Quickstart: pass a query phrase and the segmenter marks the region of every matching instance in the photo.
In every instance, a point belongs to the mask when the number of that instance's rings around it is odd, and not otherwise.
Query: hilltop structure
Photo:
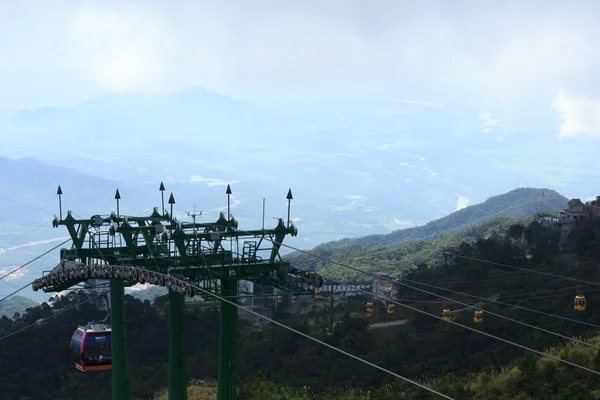
[[[590,202],[583,203],[579,198],[568,200],[568,207],[562,210],[559,210],[559,216],[556,222],[556,228],[560,229],[564,236],[568,236],[577,221],[583,219],[596,218],[600,218],[600,206],[593,204]]]
[[[550,217],[546,216],[535,219],[544,226],[559,230],[561,233],[561,245],[565,244],[568,237],[573,228],[579,221],[583,219],[600,218],[600,205],[595,201],[583,203],[580,198],[573,198],[567,202],[567,208],[558,211],[558,217]]]

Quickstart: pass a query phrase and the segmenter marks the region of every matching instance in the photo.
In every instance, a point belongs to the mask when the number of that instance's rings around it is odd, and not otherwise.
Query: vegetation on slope
[[[470,206],[454,212],[446,216],[417,227],[398,230],[388,234],[373,235],[357,238],[349,238],[322,244],[316,247],[317,250],[353,246],[399,246],[410,241],[423,240],[429,240],[461,231],[469,227],[476,226],[498,217],[509,217],[517,219],[528,217],[540,211],[552,211],[565,208],[568,199],[554,190],[530,188],[519,188],[503,194],[491,197],[482,203]],[[545,193],[547,197],[543,199],[543,210],[542,209],[542,193]]]
[[[377,246],[367,248],[357,245],[351,245],[344,247],[325,248],[321,247],[304,253],[298,252],[285,256],[292,264],[300,268],[321,270],[333,279],[356,283],[373,281],[370,276],[353,271],[313,255],[334,260],[364,271],[373,272],[386,272],[396,277],[422,264],[430,265],[443,260],[443,251],[449,247],[456,246],[463,242],[472,243],[481,238],[486,238],[496,234],[504,234],[510,226],[518,222],[525,223],[531,219],[516,220],[509,217],[497,217],[479,225],[470,227],[456,233],[441,237],[436,240],[417,240],[397,247]]]
[[[38,306],[39,304],[35,302],[28,298],[21,296],[15,295],[8,298],[0,303],[0,317],[5,316],[9,318],[19,318],[21,314],[25,312],[29,308]]]
[[[421,383],[441,393],[460,400],[527,400],[531,399],[550,400],[591,400],[600,399],[599,379],[586,372],[575,370],[555,360],[539,357],[528,351],[525,356],[497,371],[485,371],[462,379],[451,373],[433,381]],[[332,392],[315,396],[304,389],[281,385],[267,381],[261,373],[254,381],[239,388],[238,400],[381,400],[404,399],[435,399],[439,397],[400,380],[384,386],[366,389],[347,388],[337,389]],[[578,344],[570,344],[551,349],[547,353],[594,370],[600,369],[600,353]],[[188,400],[216,400],[216,384],[196,381],[188,388]],[[166,389],[158,395],[154,400],[167,400]],[[600,335],[588,341],[596,346],[600,346]]]
[[[493,399],[513,392],[515,398],[526,398],[513,390],[532,391],[525,380],[498,381],[497,385],[513,385],[499,395],[493,387],[474,390],[476,381],[468,381],[469,377],[486,369],[495,374],[525,355],[522,349],[398,306],[393,318],[406,317],[409,323],[389,329],[368,330],[371,320],[389,318],[378,304],[375,316],[365,314],[365,297],[357,297],[337,302],[333,335],[323,333],[327,323],[327,311],[313,303],[306,304],[308,313],[276,315],[279,321],[341,349],[407,377],[446,386],[440,391],[469,390],[471,394],[456,398]],[[357,397],[364,390],[402,398],[427,398],[424,393],[394,382],[388,375],[276,326],[252,327],[242,321],[239,333],[237,371],[241,398],[254,398],[251,393],[277,393],[270,384],[292,391],[332,396],[351,387]],[[104,316],[86,305],[4,339],[0,349],[0,381],[0,399],[105,399],[110,391],[110,373],[82,374],[74,369],[68,355],[68,341],[77,325]],[[499,292],[501,301],[600,325],[600,293],[595,286],[580,285],[543,275],[503,268],[496,265],[457,258],[452,263],[418,267],[405,278],[484,297]],[[535,222],[509,228],[506,235],[494,235],[457,246],[462,255],[568,276],[597,283],[600,260],[600,221],[582,221],[569,239],[567,254],[559,251],[557,232],[546,229]],[[132,387],[135,399],[150,398],[168,384],[168,324],[164,298],[157,298],[154,304],[126,296]],[[455,322],[543,351],[561,344],[563,339],[490,315],[491,311],[568,336],[589,340],[595,334],[587,326],[497,304],[486,304],[483,324],[475,326],[470,312],[455,313]],[[190,379],[217,379],[219,319],[217,310],[192,309],[185,315],[187,367]],[[543,369],[543,374],[555,395],[536,398],[585,398],[598,383],[594,377],[571,367],[557,367],[557,373]],[[435,295],[429,295],[401,286],[396,297],[404,303],[440,316],[442,301]],[[34,323],[40,315],[49,316],[51,309],[45,304],[29,310],[17,320],[0,319],[0,337]],[[83,294],[73,292],[57,300],[54,307],[65,308],[85,298]],[[574,295],[580,291],[585,292],[589,306],[585,312],[575,312],[572,307]],[[592,360],[584,358],[577,363],[595,362],[595,353],[586,348]],[[426,290],[453,297],[457,295],[430,288]],[[56,338],[63,338],[64,346],[57,346]],[[575,390],[588,394],[577,397]],[[563,261],[568,255],[574,262]],[[528,251],[532,259],[524,257]]]

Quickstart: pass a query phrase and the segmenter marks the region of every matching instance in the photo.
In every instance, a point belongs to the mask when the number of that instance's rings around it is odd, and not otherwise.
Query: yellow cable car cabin
[[[477,323],[481,323],[483,320],[483,311],[481,310],[476,310],[474,313],[474,322]]]
[[[284,302],[283,301],[283,300],[282,296],[278,296],[277,298],[277,302],[280,303]]]
[[[315,289],[314,296],[314,298],[318,299],[321,298],[320,291],[319,289]]]
[[[336,289],[334,289],[333,293],[333,297],[336,298],[340,297],[339,296],[339,291]]]
[[[374,311],[374,307],[373,302],[367,302],[367,312],[372,313]]]
[[[393,304],[388,304],[387,309],[386,307],[387,311],[387,314],[393,314],[395,310],[395,305]]]
[[[574,303],[574,309],[578,311],[585,311],[586,307],[586,301],[585,296],[581,295],[577,295],[575,298]]]
[[[452,313],[450,309],[446,308],[444,308],[443,311],[442,316],[444,320],[451,320],[452,318]]]
[[[295,295],[293,295],[291,301],[292,303],[296,303],[297,301],[297,296]]]

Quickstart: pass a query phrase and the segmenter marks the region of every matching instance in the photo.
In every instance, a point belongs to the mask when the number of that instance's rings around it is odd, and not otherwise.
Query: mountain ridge
[[[549,211],[565,207],[568,199],[557,191],[544,188],[517,188],[508,192],[490,197],[482,203],[474,204],[453,212],[446,216],[428,222],[420,226],[397,230],[392,233],[371,235],[360,237],[348,238],[321,244],[314,249],[336,248],[353,245],[370,247],[379,245],[390,246],[399,246],[414,240],[430,240],[438,236],[459,232],[467,228],[482,224],[495,218],[503,216],[519,219],[533,215],[536,211],[542,211],[542,193],[547,194],[544,202]],[[518,200],[524,202],[519,204]]]

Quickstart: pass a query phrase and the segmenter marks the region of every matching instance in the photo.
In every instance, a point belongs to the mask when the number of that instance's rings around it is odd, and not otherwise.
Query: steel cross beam
[[[74,245],[69,249],[60,249],[61,262],[53,272],[33,282],[34,290],[42,289],[47,292],[63,290],[88,279],[110,279],[114,329],[113,334],[113,397],[121,399],[131,399],[123,299],[123,286],[146,282],[169,287],[169,311],[170,353],[169,400],[186,399],[185,361],[183,357],[183,296],[196,294],[189,284],[196,285],[236,303],[238,295],[237,282],[241,280],[252,281],[265,286],[276,287],[297,295],[313,292],[312,287],[322,287],[323,279],[311,272],[300,271],[290,266],[279,254],[280,246],[286,235],[297,236],[298,230],[290,220],[291,190],[287,193],[288,207],[287,225],[281,218],[273,229],[261,229],[244,231],[238,230],[238,221],[231,215],[230,204],[231,187],[227,187],[228,204],[227,217],[223,211],[215,222],[203,223],[178,221],[173,214],[175,200],[172,192],[168,200],[171,212],[164,210],[164,186],[161,181],[162,213],[155,207],[149,216],[125,216],[120,214],[119,203],[122,197],[117,189],[115,196],[117,211],[106,217],[95,215],[88,219],[75,219],[71,210],[62,219],[62,187],[58,189],[60,216],[53,220],[53,227],[66,226]],[[218,400],[236,400],[236,356],[237,308],[224,302],[221,307],[221,321]],[[163,275],[176,277],[189,283],[179,287]]]

